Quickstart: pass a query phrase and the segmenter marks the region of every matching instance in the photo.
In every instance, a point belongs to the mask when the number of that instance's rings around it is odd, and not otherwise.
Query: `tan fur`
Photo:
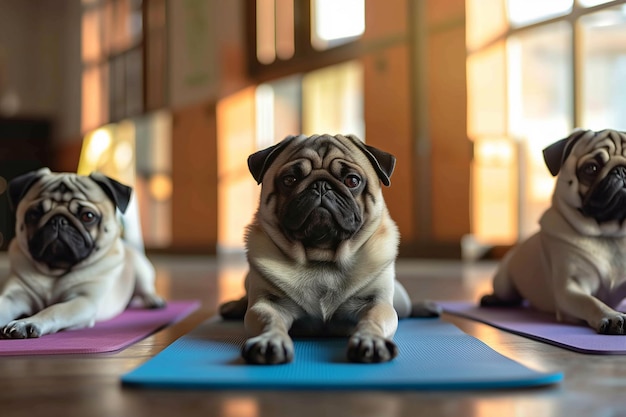
[[[410,302],[405,290],[395,280],[395,262],[399,240],[398,230],[385,205],[378,176],[364,152],[345,137],[338,135],[327,142],[328,148],[320,148],[318,139],[301,136],[292,141],[273,162],[263,177],[260,205],[246,235],[247,253],[250,268],[246,280],[247,297],[222,306],[222,314],[233,317],[245,313],[245,325],[251,337],[244,348],[244,359],[254,363],[283,363],[293,359],[293,344],[289,331],[302,331],[310,335],[328,334],[349,336],[348,355],[351,360],[369,362],[391,360],[397,352],[391,340],[397,327],[398,313],[406,317],[410,311]],[[275,190],[275,180],[295,161],[302,161],[306,175],[296,192],[304,191],[313,181],[324,178],[333,184],[336,180],[338,163],[348,164],[367,180],[367,190],[355,198],[363,219],[362,227],[351,238],[343,241],[336,247],[308,247],[286,235],[280,225],[279,213],[289,198]],[[297,321],[298,329],[291,328]]]
[[[515,303],[525,299],[538,310],[555,313],[557,318],[562,321],[585,322],[599,333],[624,334],[626,315],[614,309],[626,297],[626,222],[613,221],[599,222],[582,214],[583,201],[597,183],[605,177],[613,167],[626,164],[626,135],[620,132],[608,130],[599,132],[574,132],[581,135],[569,155],[560,168],[551,205],[540,220],[540,231],[512,250],[504,259],[494,278],[494,294],[483,299],[483,304],[489,305],[493,302]],[[597,182],[586,184],[579,181],[577,170],[587,161],[599,159],[603,161]]]
[[[36,337],[62,330],[93,326],[95,322],[109,319],[119,314],[127,307],[133,296],[138,295],[147,307],[161,307],[164,301],[154,292],[154,268],[144,255],[124,243],[121,237],[121,227],[113,204],[102,190],[91,178],[68,174],[52,173],[48,170],[41,170],[42,176],[29,190],[17,206],[16,217],[16,236],[9,246],[10,275],[0,281],[0,327],[2,336],[10,338]],[[47,213],[42,217],[41,224],[45,223],[54,214],[69,214],[69,199],[99,212],[102,217],[98,227],[82,233],[88,233],[98,246],[88,257],[68,270],[50,268],[45,264],[35,261],[29,251],[28,240],[36,230],[25,226],[24,218],[29,207],[42,203]],[[66,197],[52,194],[47,186],[62,182],[70,187]],[[75,221],[68,215],[68,221]]]

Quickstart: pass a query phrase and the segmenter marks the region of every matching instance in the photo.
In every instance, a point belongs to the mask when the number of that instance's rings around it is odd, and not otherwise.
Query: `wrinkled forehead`
[[[96,184],[89,180],[76,174],[61,173],[63,174],[52,174],[44,176],[35,184],[29,192],[33,196],[37,196],[41,198],[50,199],[57,202],[68,202],[72,200],[94,200],[99,201],[104,200],[105,194],[101,192]]]
[[[333,160],[339,158],[349,161],[356,162],[355,157],[361,152],[353,152],[357,148],[348,140],[342,140],[338,138],[327,135],[318,136],[304,137],[296,139],[295,143],[285,153],[285,160],[292,160],[300,158],[304,158],[310,160],[314,166],[321,166],[326,165]]]
[[[586,136],[580,139],[573,149],[573,153],[579,156],[590,154],[598,155],[607,157],[612,156],[621,156],[626,157],[626,133],[613,130],[605,130],[596,133],[595,135]]]

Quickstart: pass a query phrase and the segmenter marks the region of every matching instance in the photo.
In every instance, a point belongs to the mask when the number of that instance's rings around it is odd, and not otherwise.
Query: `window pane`
[[[100,9],[92,9],[83,13],[82,20],[82,35],[81,39],[82,47],[82,58],[83,62],[96,62],[101,59],[103,54],[102,47],[101,33],[102,29],[101,24],[101,14]]]
[[[108,68],[107,64],[100,66],[92,66],[84,69],[82,75],[82,93],[81,116],[81,130],[84,132],[102,125],[108,121]]]
[[[466,43],[469,50],[474,50],[484,45],[505,34],[509,28],[509,24],[506,12],[506,4],[501,0],[466,0]]]
[[[517,237],[517,197],[518,189],[516,144],[507,138],[494,136],[495,137],[482,137],[474,139],[474,156],[471,167],[472,200],[472,233],[479,242],[493,244],[513,244]]]
[[[573,0],[507,0],[508,14],[510,22],[514,25],[518,26],[536,22],[565,14],[572,10],[573,4]]]
[[[306,74],[303,79],[303,123],[302,130],[304,134],[327,133],[333,134],[338,133],[344,134],[352,133],[365,140],[365,130],[363,100],[363,67],[360,61],[349,61],[349,62],[329,67]]]
[[[572,36],[572,31],[568,22],[559,22],[526,31],[519,35],[510,38],[507,45],[509,58],[509,127],[511,136],[520,142],[520,233],[523,238],[536,229],[538,218],[548,205],[554,182],[545,166],[542,155],[542,149],[554,141],[567,135],[572,129]]]
[[[294,26],[294,0],[276,0],[276,54],[279,59],[286,60],[293,57],[295,51]]]
[[[256,0],[256,38],[257,42],[256,49],[258,61],[263,64],[269,64],[275,61],[276,57],[275,32],[275,0]]]
[[[349,42],[361,36],[365,30],[365,4],[364,0],[311,0],[312,31],[311,36],[313,46],[317,49],[325,49]]]
[[[467,78],[468,82],[467,91],[468,134],[470,138],[475,139],[481,136],[504,136],[507,132],[507,109],[506,100],[507,96],[506,69],[506,51],[505,42],[501,41],[490,47],[470,55],[467,60]]]
[[[302,92],[300,75],[295,75],[279,79],[266,84],[262,84],[257,87],[255,96],[256,104],[256,135],[258,148],[270,146],[290,134],[302,131],[301,124],[301,110]]]
[[[142,27],[143,23],[142,18],[142,11],[139,4],[139,9],[136,1],[126,0],[114,0],[106,3],[106,24],[105,31],[110,51],[114,53],[123,51],[137,44],[141,41]]]
[[[580,19],[582,79],[581,110],[581,117],[582,127],[596,129],[612,128],[626,130],[626,6],[620,6],[588,15]]]

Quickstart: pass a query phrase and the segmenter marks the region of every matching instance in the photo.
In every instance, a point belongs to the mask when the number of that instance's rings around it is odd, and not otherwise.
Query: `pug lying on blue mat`
[[[398,324],[398,317],[408,317],[413,309],[405,289],[395,280],[395,262],[398,250],[399,232],[386,207],[381,190],[381,183],[389,186],[396,159],[390,154],[365,144],[355,136],[288,136],[278,144],[251,155],[248,160],[250,171],[262,188],[259,206],[253,221],[247,229],[246,244],[249,267],[246,283],[246,297],[221,305],[220,314],[226,318],[245,318],[245,326],[250,336],[241,353],[246,362],[258,364],[277,364],[293,360],[294,348],[290,334],[349,336],[346,355],[350,361],[367,363],[389,361],[399,353],[392,339]],[[426,303],[415,307],[413,314],[437,315],[436,308]]]

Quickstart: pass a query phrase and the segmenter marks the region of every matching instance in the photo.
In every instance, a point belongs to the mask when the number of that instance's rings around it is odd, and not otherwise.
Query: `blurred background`
[[[391,214],[401,230],[401,257],[461,259],[497,258],[513,244],[536,230],[538,217],[548,205],[554,182],[543,163],[541,149],[579,127],[626,129],[626,0],[0,0],[0,250],[5,250],[14,231],[6,194],[6,183],[15,176],[41,166],[87,174],[97,169],[136,188],[136,205],[146,249],[153,252],[196,254],[242,253],[243,231],[256,209],[259,189],[247,170],[246,156],[291,134],[354,133],[370,144],[395,154],[398,160],[391,186],[383,191]]]

